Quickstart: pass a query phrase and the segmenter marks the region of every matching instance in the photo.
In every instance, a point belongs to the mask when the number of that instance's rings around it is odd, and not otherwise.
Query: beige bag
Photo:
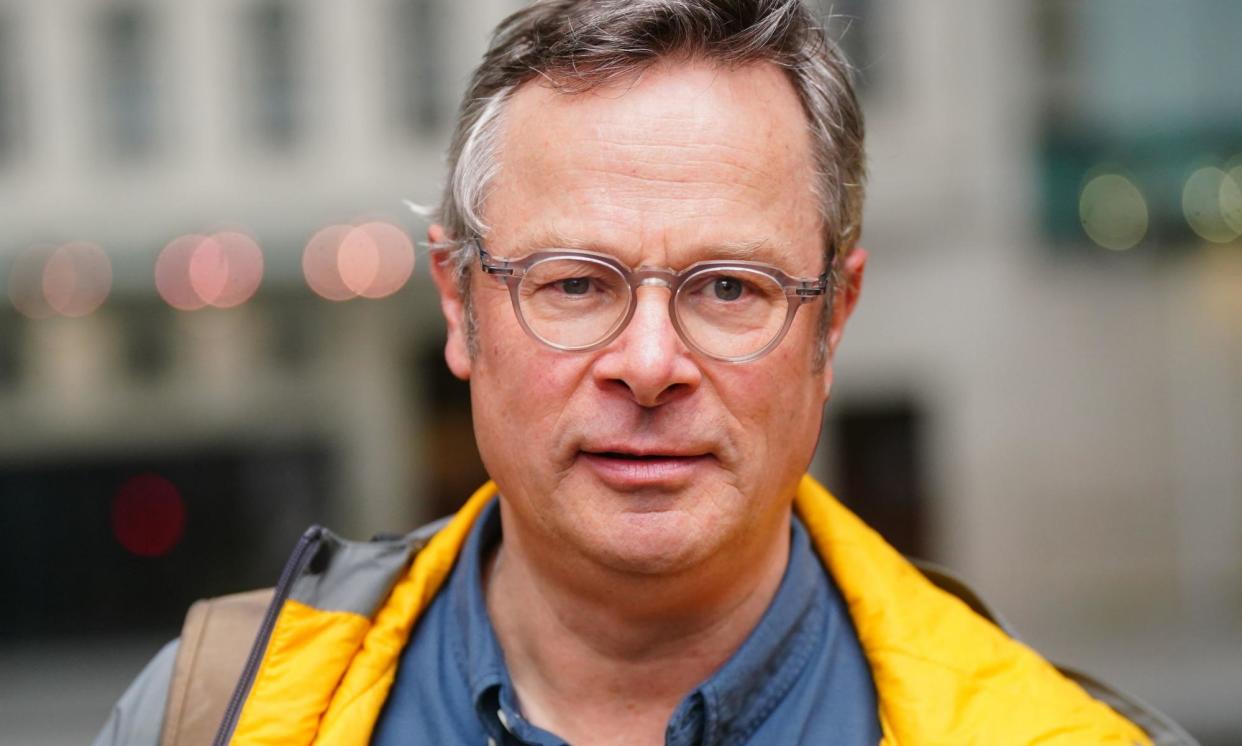
[[[190,608],[185,619],[173,672],[160,742],[162,746],[191,746],[212,744],[252,647],[273,594],[272,588],[199,601]]]

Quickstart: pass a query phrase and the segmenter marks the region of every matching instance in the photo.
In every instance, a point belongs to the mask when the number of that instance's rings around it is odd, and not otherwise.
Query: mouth
[[[709,453],[699,451],[625,450],[608,448],[597,450],[586,449],[579,451],[579,458],[603,483],[620,490],[630,490],[646,488],[677,488],[692,480],[701,469],[708,467],[715,458]]]
[[[620,451],[581,451],[586,455],[602,458],[622,460],[648,461],[655,462],[670,460],[701,458],[706,454],[645,453],[640,453]]]

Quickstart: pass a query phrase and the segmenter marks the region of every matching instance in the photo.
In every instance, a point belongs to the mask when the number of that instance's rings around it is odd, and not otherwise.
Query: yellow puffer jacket
[[[1016,642],[953,595],[942,591],[808,476],[800,484],[794,505],[823,561],[843,593],[876,684],[885,746],[925,744],[1152,744],[1146,732],[1085,691],[1026,646]],[[446,579],[472,525],[497,488],[489,482],[429,540],[404,544],[352,544],[318,537],[291,561],[216,743],[366,745],[393,682],[400,654],[417,619]]]

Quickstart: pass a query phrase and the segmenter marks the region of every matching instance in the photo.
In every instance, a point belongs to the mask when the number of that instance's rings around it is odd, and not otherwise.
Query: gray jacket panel
[[[180,640],[174,640],[165,645],[144,668],[123,694],[114,706],[107,721],[91,746],[158,746],[160,739],[166,705]]]

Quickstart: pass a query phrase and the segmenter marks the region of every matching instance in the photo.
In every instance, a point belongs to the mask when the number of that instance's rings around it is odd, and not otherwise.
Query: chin
[[[590,551],[596,561],[617,571],[641,575],[675,575],[686,571],[698,565],[714,554],[719,542],[705,533],[702,526],[695,525],[693,517],[677,511],[629,513],[614,517],[605,526],[598,526],[594,536],[588,539]]]

